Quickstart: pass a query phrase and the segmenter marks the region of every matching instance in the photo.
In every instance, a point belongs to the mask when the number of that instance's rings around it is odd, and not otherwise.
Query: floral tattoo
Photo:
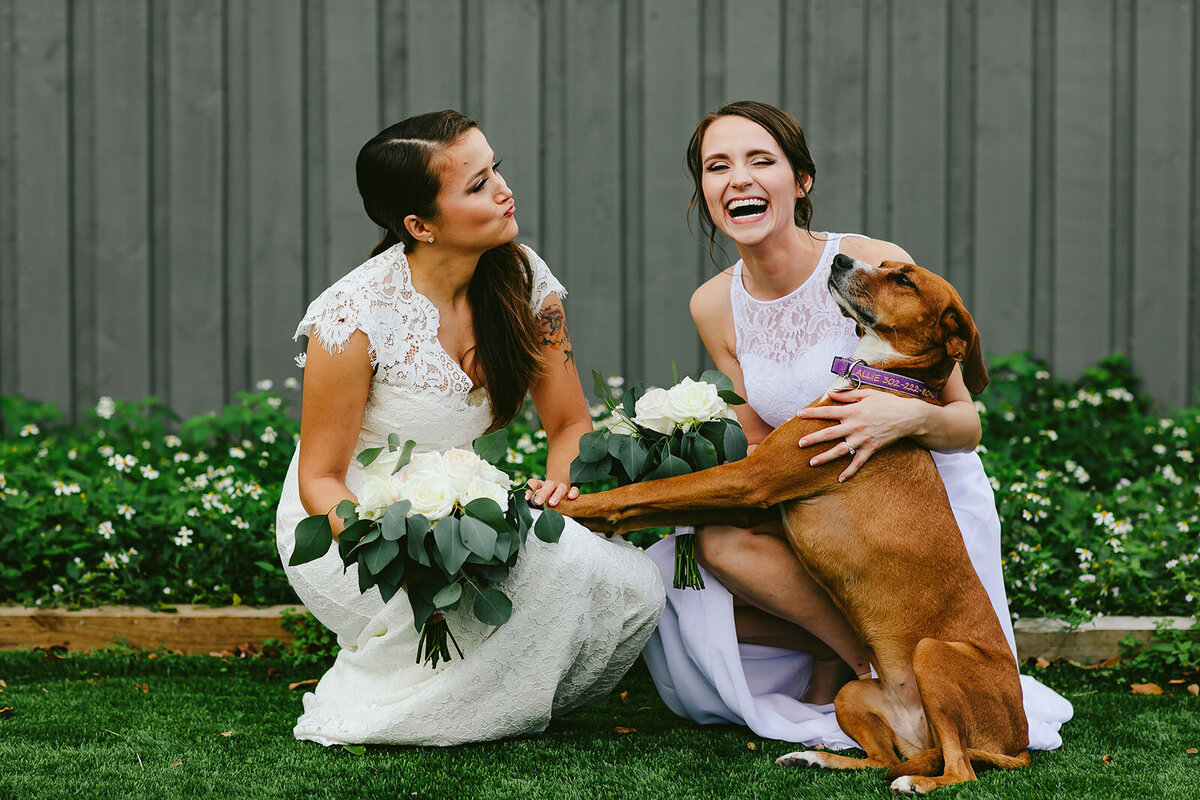
[[[561,305],[556,304],[544,308],[539,315],[537,323],[538,329],[539,343],[563,351],[565,364],[573,361],[573,354],[565,321],[565,313]]]

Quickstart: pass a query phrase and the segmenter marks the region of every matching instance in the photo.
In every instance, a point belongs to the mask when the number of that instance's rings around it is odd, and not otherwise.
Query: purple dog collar
[[[853,382],[854,388],[858,388],[864,384],[879,388],[892,390],[929,401],[936,401],[937,394],[921,381],[902,375],[870,367],[863,361],[838,356],[834,358],[830,371]]]

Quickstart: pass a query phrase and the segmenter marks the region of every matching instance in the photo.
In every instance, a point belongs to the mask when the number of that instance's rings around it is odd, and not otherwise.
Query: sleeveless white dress
[[[811,677],[812,657],[806,653],[737,642],[731,594],[707,572],[703,572],[706,590],[673,590],[673,537],[668,537],[648,549],[662,573],[667,595],[667,609],[644,654],[661,697],[675,713],[702,723],[737,723],[767,738],[840,749],[858,746],[837,726],[833,704],[813,705],[800,702]],[[814,273],[790,295],[771,301],[754,300],[742,285],[742,263],[734,265],[731,292],[737,357],[743,371],[748,403],[765,422],[776,428],[826,391],[835,380],[829,368],[835,355],[850,356],[857,342],[853,323],[842,315],[827,289],[830,266],[845,234],[824,234],[828,240]],[[932,452],[972,562],[994,606],[1011,649],[1016,650],[1001,569],[1000,530],[992,489],[977,455]],[[1061,745],[1059,729],[1073,714],[1071,703],[1030,676],[1021,676],[1031,749],[1054,749]]]
[[[540,732],[551,718],[606,695],[634,662],[658,621],[664,602],[660,574],[646,554],[625,542],[599,537],[568,519],[559,543],[549,545],[530,535],[507,579],[499,586],[513,601],[513,617],[500,628],[481,624],[463,610],[447,614],[450,628],[466,656],[433,668],[416,662],[418,636],[408,598],[402,591],[385,604],[376,588],[360,594],[354,569],[345,573],[335,547],[322,558],[298,567],[286,566],[294,548],[296,524],[308,515],[300,503],[297,477],[298,447],[284,484],[277,516],[277,546],[290,582],[307,609],[337,636],[341,649],[332,667],[303,699],[304,711],[293,730],[296,738],[329,745],[355,743],[449,745]],[[437,308],[413,288],[402,244],[369,260],[332,285],[309,306],[295,336],[317,333],[330,352],[339,352],[356,329],[367,334],[374,373],[355,451],[386,444],[389,432],[417,442],[417,452],[470,447],[492,422],[489,400],[439,344]],[[551,293],[566,293],[537,254],[526,247],[533,269],[532,307],[537,310]],[[347,471],[347,487],[356,492],[365,474],[353,459]]]

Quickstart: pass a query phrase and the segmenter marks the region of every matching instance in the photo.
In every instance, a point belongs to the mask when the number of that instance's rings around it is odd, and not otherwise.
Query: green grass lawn
[[[790,770],[774,766],[772,759],[796,747],[759,738],[736,726],[697,726],[674,716],[662,705],[644,668],[639,665],[612,695],[600,704],[555,721],[538,737],[442,749],[368,746],[364,755],[292,740],[290,729],[300,710],[301,690],[288,690],[288,683],[320,676],[325,664],[317,660],[227,659],[109,652],[64,658],[42,652],[0,652],[0,708],[12,707],[0,716],[0,798],[206,798],[210,797],[483,798],[854,798],[891,796],[880,774]],[[1077,715],[1064,729],[1065,746],[1057,752],[1034,753],[1031,769],[983,773],[978,782],[942,790],[946,798],[1200,798],[1200,755],[1187,755],[1186,749],[1200,747],[1200,698],[1181,692],[1158,696],[1136,696],[1113,689],[1094,691],[1076,681],[1063,678]]]

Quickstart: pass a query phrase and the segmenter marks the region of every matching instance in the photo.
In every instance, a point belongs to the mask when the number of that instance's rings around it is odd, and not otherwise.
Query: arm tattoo
[[[563,351],[565,364],[573,361],[573,354],[565,321],[565,314],[562,306],[556,304],[543,309],[537,319],[537,329],[539,344]]]

